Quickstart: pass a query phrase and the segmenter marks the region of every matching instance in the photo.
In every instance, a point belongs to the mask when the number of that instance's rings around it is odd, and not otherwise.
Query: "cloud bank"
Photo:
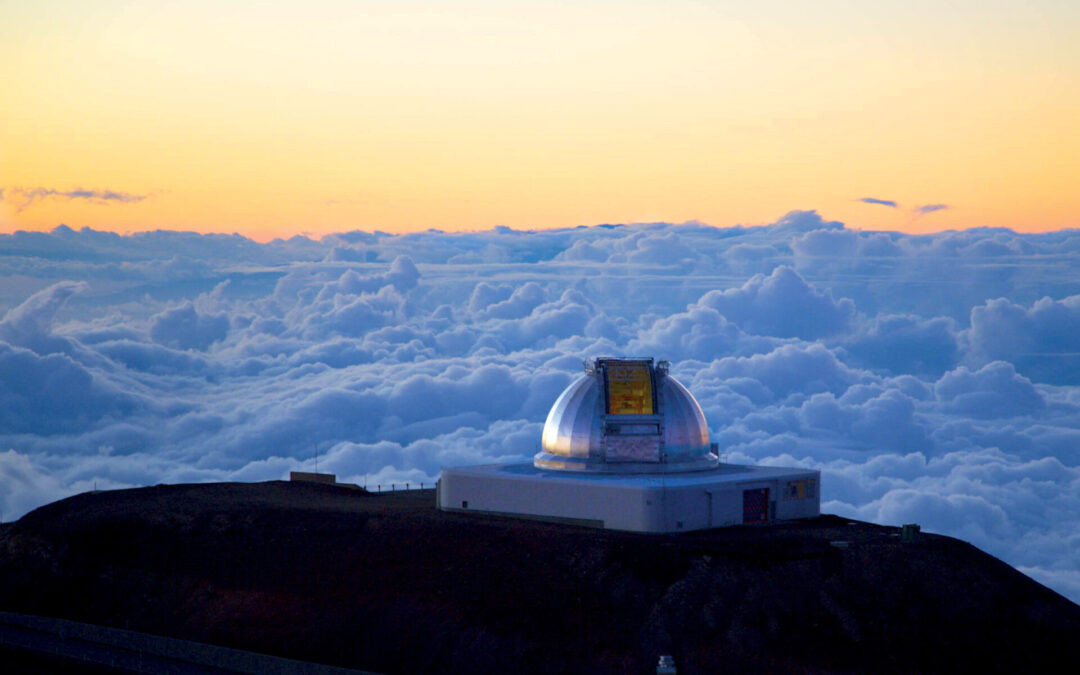
[[[259,244],[241,237],[162,231],[123,236],[86,229],[0,235],[0,502],[6,520],[74,492],[168,482],[277,479],[315,465],[356,483],[432,482],[443,466],[529,459],[537,449],[543,420],[556,395],[580,372],[583,357],[628,353],[666,358],[699,401],[727,461],[802,465],[823,470],[823,510],[882,523],[918,522],[926,529],[965,538],[1077,601],[1080,593],[1080,231],[1027,235],[994,228],[920,235],[850,230],[813,212],[792,212],[768,227],[713,228],[698,223],[615,225],[539,231],[425,232],[403,235],[356,231],[313,240],[302,237]]]

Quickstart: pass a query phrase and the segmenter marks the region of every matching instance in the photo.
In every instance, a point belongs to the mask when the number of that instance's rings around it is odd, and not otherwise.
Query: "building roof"
[[[781,467],[753,465],[720,464],[709,469],[672,475],[664,472],[649,473],[645,472],[619,474],[611,472],[569,471],[555,472],[524,463],[509,463],[463,466],[442,470],[443,475],[482,477],[497,477],[510,480],[539,481],[550,484],[587,485],[641,489],[655,488],[708,487],[723,485],[736,486],[740,484],[764,480],[811,477],[817,479],[821,473],[817,470],[798,467]]]

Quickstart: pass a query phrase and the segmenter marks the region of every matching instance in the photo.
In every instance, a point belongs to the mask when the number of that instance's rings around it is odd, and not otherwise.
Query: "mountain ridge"
[[[673,654],[680,672],[919,672],[1028,670],[1071,658],[1080,629],[1080,607],[965,542],[931,533],[904,544],[897,529],[835,517],[669,535],[647,535],[435,510],[433,490],[376,494],[340,486],[273,481],[160,486],[84,494],[49,504],[0,529],[0,609],[88,622],[292,658],[380,672],[651,672],[659,654]]]

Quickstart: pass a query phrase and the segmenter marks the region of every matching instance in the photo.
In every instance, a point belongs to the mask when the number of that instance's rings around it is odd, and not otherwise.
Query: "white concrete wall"
[[[610,529],[643,532],[679,532],[741,524],[743,520],[743,490],[769,488],[769,501],[775,503],[775,519],[815,517],[820,513],[820,477],[818,472],[797,470],[781,476],[764,476],[743,481],[724,480],[722,475],[713,483],[673,479],[650,485],[613,480],[571,480],[555,475],[524,475],[502,472],[494,468],[488,471],[447,469],[443,472],[439,487],[439,507],[446,510],[495,513],[531,517],[563,519]],[[785,501],[782,491],[788,481],[812,477],[817,481],[814,497]]]
[[[724,486],[717,489],[711,489],[712,495],[712,527],[722,527],[741,524],[743,516],[742,509],[742,489],[735,486]]]
[[[776,519],[791,519],[815,517],[820,515],[820,496],[821,488],[820,471],[806,471],[781,478],[777,480],[777,504]],[[814,496],[801,499],[785,499],[782,491],[789,480],[797,480],[813,478],[815,482]]]
[[[648,507],[646,493],[639,488],[631,486],[581,484],[539,479],[531,480],[493,475],[480,476],[450,471],[443,471],[439,492],[440,508],[449,510],[490,512],[575,520],[598,521],[597,525],[612,529],[622,529],[636,531],[658,531],[662,526],[659,520],[659,512]]]

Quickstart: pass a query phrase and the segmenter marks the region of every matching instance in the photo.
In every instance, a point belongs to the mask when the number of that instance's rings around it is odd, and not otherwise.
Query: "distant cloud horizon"
[[[458,231],[448,231],[429,227],[423,230],[398,232],[376,228],[364,229],[345,229],[326,232],[314,232],[300,227],[294,232],[265,241],[258,240],[247,235],[226,229],[207,229],[203,230],[179,229],[166,231],[206,237],[240,237],[254,245],[264,245],[279,241],[288,241],[294,239],[305,239],[312,242],[335,241],[354,236],[371,237],[403,237],[429,232],[451,235],[501,231],[523,233],[555,232],[570,229],[587,229],[595,227],[635,227],[659,224],[654,221],[647,222],[629,221],[620,223],[578,225],[571,228],[554,226],[550,227],[519,227],[495,226],[488,229],[481,228]],[[118,235],[123,237],[142,236],[163,231],[158,226],[146,229],[114,228],[87,225],[71,226],[63,221],[44,229],[11,227],[9,231],[0,230],[0,237],[24,233],[52,234],[58,232],[81,232]],[[858,229],[868,232],[895,232],[907,235],[943,234],[949,232],[982,231],[986,226],[974,225],[966,228],[943,226],[939,229],[920,228],[909,232],[892,228],[878,230],[862,227]],[[1017,235],[1080,232],[1080,226],[1062,226],[1055,229],[1037,232],[1026,232],[1009,228],[992,228]],[[726,229],[695,219],[683,222],[661,223],[674,227],[706,227],[720,230]],[[783,219],[769,223],[761,224],[742,224],[743,228],[754,229],[782,227]],[[929,213],[952,208],[948,205],[929,205],[941,208],[930,208]],[[0,187],[0,202],[3,191]]]

